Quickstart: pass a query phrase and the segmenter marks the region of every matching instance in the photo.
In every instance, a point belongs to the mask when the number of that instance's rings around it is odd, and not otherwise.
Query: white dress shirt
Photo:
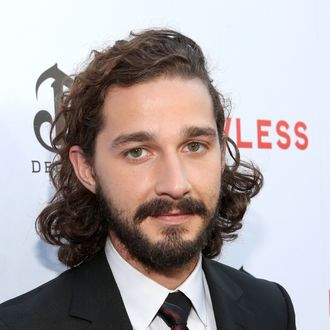
[[[201,256],[194,270],[186,280],[175,290],[170,290],[160,285],[134,268],[121,257],[112,244],[110,239],[108,239],[105,247],[105,251],[107,259],[122,297],[127,313],[134,330],[168,330],[169,328],[166,324],[160,317],[156,315],[169,293],[179,290],[189,298],[192,303],[192,307],[188,319],[187,325],[189,329],[198,330],[216,330],[216,324],[214,315],[208,286],[201,264]]]

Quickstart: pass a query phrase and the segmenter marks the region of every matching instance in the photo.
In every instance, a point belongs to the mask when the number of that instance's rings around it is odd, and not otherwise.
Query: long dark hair
[[[88,159],[92,162],[94,153],[95,140],[102,126],[102,108],[106,94],[110,86],[129,86],[164,75],[177,76],[188,79],[199,78],[205,83],[212,98],[217,127],[222,148],[227,148],[230,162],[225,165],[222,176],[220,200],[216,223],[211,236],[202,254],[211,258],[220,253],[224,240],[234,240],[237,236],[237,232],[242,226],[241,221],[251,198],[259,192],[263,182],[263,176],[255,165],[241,161],[239,151],[236,145],[224,132],[226,104],[225,100],[215,87],[207,70],[205,58],[199,46],[191,39],[175,31],[169,30],[157,30],[151,29],[137,34],[131,33],[127,40],[119,40],[113,46],[102,51],[93,51],[90,62],[84,70],[75,76],[72,86],[63,96],[60,111],[52,127],[53,132],[56,122],[61,122],[63,127],[52,140],[52,145],[56,153],[56,157],[50,168],[50,176],[56,191],[48,206],[41,212],[36,221],[37,230],[41,237],[50,243],[59,246],[59,260],[70,267],[75,266],[104,247],[109,228],[107,221],[103,216],[96,196],[82,185],[76,176],[69,159],[69,150],[74,145],[79,145]]]

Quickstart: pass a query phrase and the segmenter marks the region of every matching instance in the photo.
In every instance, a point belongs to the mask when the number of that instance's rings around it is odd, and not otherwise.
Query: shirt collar
[[[106,243],[105,250],[106,256],[121,294],[129,318],[135,329],[146,329],[152,321],[169,293],[175,291],[179,290],[185,294],[191,301],[194,309],[202,322],[206,325],[205,286],[205,278],[203,274],[200,257],[194,270],[184,282],[175,290],[171,291],[157,283],[137,270],[122,258],[112,244],[109,238]]]
[[[184,293],[190,300],[197,314],[200,319],[206,327],[207,321],[207,315],[205,302],[206,298],[206,291],[205,293],[207,283],[202,268],[202,258],[200,257],[198,262],[194,270],[189,276],[177,289]]]

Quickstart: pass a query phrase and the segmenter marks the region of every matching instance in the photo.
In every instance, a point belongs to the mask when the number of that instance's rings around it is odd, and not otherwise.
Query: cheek
[[[126,168],[113,163],[112,166],[104,167],[106,166],[98,166],[95,171],[97,175],[98,181],[106,197],[110,199],[114,207],[126,213],[131,214],[135,211],[137,207],[147,200],[148,192],[150,189],[150,179],[146,173],[142,175],[141,171],[137,171],[131,168]]]
[[[218,155],[214,157],[211,157],[199,164],[194,164],[194,166],[190,166],[189,171],[189,175],[191,182],[192,186],[203,195],[210,196],[218,195],[220,190],[221,182],[221,159]]]

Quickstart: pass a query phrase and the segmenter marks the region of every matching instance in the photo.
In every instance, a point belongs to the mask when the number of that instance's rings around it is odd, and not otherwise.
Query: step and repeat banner
[[[53,155],[49,150],[49,127],[58,109],[58,100],[63,90],[69,87],[68,80],[63,80],[83,67],[90,51],[110,45],[117,39],[126,37],[131,30],[137,31],[150,27],[166,27],[175,29],[189,36],[199,43],[207,56],[210,70],[217,86],[233,104],[226,128],[228,133],[237,143],[244,159],[253,161],[259,165],[265,177],[265,184],[262,193],[251,202],[238,240],[226,245],[219,260],[237,268],[242,266],[255,276],[279,282],[288,290],[295,306],[298,330],[330,330],[330,224],[329,198],[330,170],[330,60],[330,6],[327,0],[227,1],[175,0],[159,1],[112,1],[40,1],[30,1],[12,1],[2,5],[0,16],[1,56],[0,143],[1,160],[0,277],[0,302],[21,294],[58,275],[65,268],[56,260],[57,249],[44,243],[35,233],[35,219],[53,193],[48,174]]]

